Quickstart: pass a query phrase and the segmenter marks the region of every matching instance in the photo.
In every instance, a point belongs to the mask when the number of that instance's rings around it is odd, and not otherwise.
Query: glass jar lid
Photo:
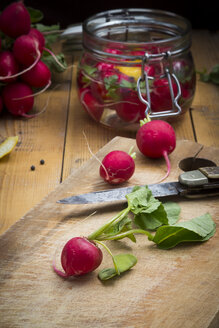
[[[152,9],[141,9],[130,8],[126,9],[118,9],[102,12],[91,17],[84,21],[83,26],[83,46],[86,50],[101,56],[110,55],[104,51],[110,45],[110,49],[115,51],[115,54],[111,51],[111,57],[117,57],[127,59],[136,59],[139,57],[130,55],[133,50],[139,47],[146,52],[151,49],[150,53],[159,56],[156,51],[158,45],[164,49],[171,49],[171,55],[174,56],[188,50],[191,45],[191,26],[189,21],[183,17],[171,12]],[[122,50],[121,54],[116,53],[118,49]]]

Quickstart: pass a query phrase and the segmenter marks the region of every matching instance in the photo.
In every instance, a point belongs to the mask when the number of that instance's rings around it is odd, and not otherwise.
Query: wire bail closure
[[[150,54],[146,53],[142,59],[141,74],[137,81],[137,91],[140,101],[146,105],[145,115],[151,118],[160,118],[179,115],[181,112],[181,108],[178,103],[178,101],[181,95],[181,89],[180,84],[176,76],[172,71],[172,62],[171,51],[166,52],[161,54]],[[157,112],[152,111],[151,106],[150,90],[149,85],[149,80],[154,80],[154,77],[149,76],[145,70],[145,66],[151,59],[156,58],[162,56],[162,60],[164,59],[168,61],[168,67],[165,68],[164,73],[161,77],[166,77],[168,81],[172,105],[172,109],[163,111]],[[146,94],[146,99],[142,96],[141,87],[141,82],[144,82],[145,86]],[[177,93],[174,97],[172,78],[175,82],[177,87]]]

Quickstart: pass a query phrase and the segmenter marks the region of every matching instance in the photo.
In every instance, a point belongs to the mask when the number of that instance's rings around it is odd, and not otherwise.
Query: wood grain
[[[219,242],[218,231],[207,243],[181,245],[169,251],[160,250],[149,242],[145,237],[137,236],[137,243],[133,244],[129,241],[109,242],[108,245],[114,253],[125,252],[134,253],[138,259],[137,265],[121,277],[102,284],[97,278],[97,271],[75,279],[62,279],[52,271],[51,262],[55,252],[58,266],[61,247],[68,239],[78,235],[86,235],[101,225],[123,208],[124,205],[113,203],[106,205],[62,205],[55,202],[59,199],[77,193],[107,188],[105,184],[99,177],[95,159],[91,158],[72,174],[52,192],[0,237],[0,326],[5,328],[30,327],[44,328],[51,327],[108,327],[193,328],[216,328],[213,324],[217,322],[219,289],[218,280],[219,258],[218,250]],[[180,172],[179,163],[182,158],[194,155],[200,150],[199,157],[210,157],[219,165],[219,149],[202,147],[202,145],[189,141],[177,141],[177,147],[170,157],[173,168],[169,180],[176,179]],[[155,182],[163,175],[165,165],[163,160],[154,161],[147,159],[137,152],[136,165],[136,173],[128,184],[150,183]],[[185,220],[209,212],[218,226],[218,198],[195,200],[178,200],[182,210],[180,219]],[[116,137],[96,154],[101,158],[111,149],[115,149],[119,146],[125,150],[129,149],[131,143],[135,146],[133,139]],[[101,268],[112,265],[110,257],[104,253],[104,260]],[[85,218],[96,210],[93,216]]]
[[[197,75],[197,84],[195,96],[193,104],[192,115],[197,141],[207,146],[219,146],[219,109],[218,105],[219,101],[219,87],[210,83],[204,83],[199,80],[199,75]],[[213,66],[219,63],[219,32],[211,32],[205,30],[201,31],[193,31],[193,41],[192,50],[197,71],[203,71],[205,68],[209,73]]]

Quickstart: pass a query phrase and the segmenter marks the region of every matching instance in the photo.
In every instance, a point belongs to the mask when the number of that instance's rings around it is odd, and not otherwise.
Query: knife
[[[154,197],[160,198],[174,196],[183,196],[189,198],[195,198],[219,195],[219,167],[217,166],[210,167],[200,168],[196,170],[185,172],[179,175],[178,181],[156,184],[152,184],[148,185],[149,189],[151,190]],[[133,190],[133,186],[127,187],[104,190],[100,191],[96,191],[84,194],[76,195],[56,201],[59,203],[64,204],[79,204],[100,203],[105,202],[126,200],[125,196]]]

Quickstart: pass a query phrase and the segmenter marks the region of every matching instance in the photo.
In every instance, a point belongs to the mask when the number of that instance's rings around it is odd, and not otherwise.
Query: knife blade
[[[195,198],[202,197],[219,195],[219,167],[209,167],[205,168],[201,168],[196,170],[185,172],[179,175],[178,181],[173,182],[169,182],[157,184],[152,184],[148,185],[149,189],[151,190],[154,197],[159,198],[174,196],[184,196],[190,198]],[[81,204],[98,203],[114,201],[119,201],[126,200],[125,196],[133,190],[133,186],[118,188],[92,192],[73,196],[56,201],[62,204]]]
[[[128,187],[118,188],[92,192],[73,196],[59,200],[58,203],[67,204],[80,204],[99,203],[113,201],[117,201],[126,200],[126,195],[132,191],[133,187]],[[168,182],[170,183],[154,184],[148,185],[149,189],[151,190],[154,197],[160,198],[170,196],[177,196],[181,193],[183,193],[185,189],[181,187],[178,182]]]

